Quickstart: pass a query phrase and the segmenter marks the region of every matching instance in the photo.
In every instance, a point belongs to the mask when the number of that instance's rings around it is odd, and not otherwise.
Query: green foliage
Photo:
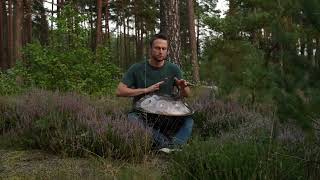
[[[239,142],[227,141],[221,142],[215,139],[201,142],[195,141],[182,152],[180,153],[174,154],[173,159],[170,164],[169,173],[172,177],[172,179],[250,179],[312,179],[318,177],[319,173],[316,169],[320,166],[314,162],[313,155],[317,155],[316,151],[307,152],[303,155],[296,152],[291,152],[285,147],[280,144],[276,145],[268,144],[266,137],[259,137],[258,140],[252,140]]]
[[[53,90],[68,91],[74,91],[87,94],[100,95],[106,95],[112,92],[117,82],[120,75],[119,69],[114,65],[107,62],[110,57],[108,48],[102,47],[95,53],[86,48],[78,48],[60,52],[54,49],[42,47],[39,43],[35,43],[27,46],[24,51],[24,54],[26,58],[26,63],[23,65],[14,67],[17,76],[21,76],[21,74],[26,74],[24,82],[30,86]]]
[[[244,102],[249,102],[254,103],[263,100],[264,97],[268,96],[269,75],[263,64],[263,53],[248,42],[244,41],[226,41],[218,39],[212,42],[208,41],[205,51],[204,62],[201,66],[202,70],[202,78],[210,81],[214,81],[220,90],[220,94],[224,95],[229,94],[240,88],[241,89],[239,97]]]
[[[88,37],[89,31],[84,25],[89,19],[88,15],[83,13],[84,14],[80,14],[76,8],[75,2],[73,2],[66,4],[63,8],[61,14],[56,18],[52,17],[52,21],[56,23],[57,27],[52,33],[52,40],[51,44],[54,48],[62,51],[66,51],[70,49],[79,48],[84,48],[88,47]]]

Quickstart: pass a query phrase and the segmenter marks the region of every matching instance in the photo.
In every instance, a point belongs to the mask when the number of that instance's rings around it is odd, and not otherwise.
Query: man
[[[148,60],[143,62],[137,63],[131,66],[124,76],[122,80],[119,84],[116,92],[117,96],[128,97],[134,97],[133,102],[134,104],[142,97],[147,94],[151,93],[164,94],[172,96],[174,95],[174,87],[176,86],[179,90],[181,97],[188,97],[190,94],[190,89],[187,82],[182,79],[182,73],[178,66],[167,61],[166,62],[168,46],[168,41],[166,36],[162,34],[157,34],[150,40],[150,55]],[[193,123],[193,119],[190,117],[185,117],[169,120],[159,119],[160,124],[156,123],[150,124],[146,122],[142,115],[137,112],[131,112],[128,116],[129,120],[140,124],[145,127],[152,126],[153,138],[156,145],[159,150],[168,151],[172,148],[185,144],[191,135]],[[172,127],[175,121],[179,121],[179,128],[169,138],[166,132],[168,129],[163,129],[164,123],[167,128],[170,123]]]

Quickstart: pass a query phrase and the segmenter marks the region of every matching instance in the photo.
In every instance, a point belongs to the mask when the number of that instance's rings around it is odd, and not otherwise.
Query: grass
[[[154,158],[145,160],[144,163],[134,164],[93,157],[80,158],[78,157],[70,158],[49,154],[45,152],[37,150],[9,150],[0,149],[0,179],[160,179],[162,173],[159,164],[159,160]]]

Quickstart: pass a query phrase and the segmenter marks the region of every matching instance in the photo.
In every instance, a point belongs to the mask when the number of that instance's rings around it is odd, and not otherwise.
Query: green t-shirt
[[[172,96],[174,95],[175,77],[179,79],[183,78],[182,77],[182,73],[179,67],[176,65],[167,61],[165,63],[161,68],[156,68],[150,65],[148,61],[144,61],[142,62],[133,64],[128,70],[125,74],[122,80],[122,82],[128,86],[130,88],[146,88],[152,85],[161,81],[165,81],[160,87],[160,89],[154,93],[169,95]],[[141,96],[134,97],[134,102],[135,102],[145,95],[139,95]]]

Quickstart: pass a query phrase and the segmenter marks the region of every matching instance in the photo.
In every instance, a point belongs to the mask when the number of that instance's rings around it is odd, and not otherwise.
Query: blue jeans
[[[128,120],[134,123],[138,123],[140,125],[145,128],[152,127],[152,134],[154,142],[156,147],[179,146],[186,144],[191,135],[194,122],[190,116],[180,117],[168,117],[156,115],[148,115],[136,112],[132,112],[128,114]]]

